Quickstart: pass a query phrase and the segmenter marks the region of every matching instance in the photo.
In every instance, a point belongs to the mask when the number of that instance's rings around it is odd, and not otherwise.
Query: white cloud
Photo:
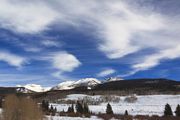
[[[53,67],[63,72],[69,72],[73,71],[73,70],[81,65],[81,62],[73,55],[69,53],[65,52],[57,52],[59,53],[55,53],[52,57]]]
[[[132,67],[137,70],[146,70],[148,69],[156,66],[159,65],[162,60],[171,59],[179,58],[180,56],[180,45],[178,45],[174,48],[172,48],[161,51],[158,53],[146,56],[143,60],[138,63],[133,65]]]
[[[145,8],[141,8],[135,7],[125,2],[117,0],[111,1],[106,1],[102,2],[102,1],[93,0],[89,2],[85,2],[77,0],[76,2],[71,2],[63,7],[67,11],[66,13],[69,19],[73,21],[74,25],[82,28],[84,27],[82,23],[86,22],[87,23],[94,27],[96,33],[95,35],[101,39],[97,42],[99,45],[98,49],[105,53],[106,56],[111,59],[121,59],[127,55],[134,54],[137,52],[142,51],[146,49],[153,49],[155,53],[150,53],[132,58],[132,61],[139,61],[132,65],[133,72],[132,70],[128,75],[132,75],[141,70],[146,70],[159,65],[162,60],[180,58],[179,51],[178,47],[180,35],[180,24],[176,21],[180,21],[180,16],[169,16],[165,14],[161,13],[157,13],[152,9],[150,10]],[[173,57],[170,56],[171,52],[173,52]],[[59,5],[63,3],[64,2],[59,2]],[[76,7],[72,6],[76,3]],[[174,52],[174,51],[178,51],[178,52]]]
[[[30,52],[39,52],[43,49],[42,48],[34,47],[27,46],[25,47],[26,46],[23,47],[25,51]]]
[[[95,30],[97,36],[101,40],[97,42],[99,45],[98,49],[105,53],[106,56],[111,59],[119,59],[124,57],[127,55],[136,53],[136,52],[151,48],[155,51],[154,53],[138,56],[139,62],[138,62],[132,65],[133,71],[131,74],[134,74],[140,70],[147,69],[151,68],[159,64],[160,64],[161,60],[170,59],[169,57],[165,57],[164,52],[167,51],[173,51],[177,46],[179,42],[180,32],[179,34],[180,29],[178,21],[180,18],[180,16],[172,17],[167,16],[163,14],[154,12],[152,9],[150,10],[143,8],[141,10],[137,7],[132,6],[132,5],[122,1],[117,0],[111,1],[105,0],[104,2],[96,0],[89,1],[84,2],[79,0],[69,2],[69,4],[65,4],[64,1],[57,2],[59,6],[63,5],[63,8],[66,12],[66,16],[72,25],[73,25],[83,28],[85,22],[93,26]],[[178,58],[179,56],[176,52],[173,58]],[[133,61],[138,61],[136,57],[132,58]],[[153,56],[159,56],[157,58]],[[141,63],[145,64],[138,64]]]
[[[96,0],[87,1],[81,0],[68,0],[68,5],[66,0],[43,1],[41,0],[33,0],[33,2],[26,2],[15,0],[2,0],[0,6],[0,23],[1,27],[2,27],[20,32],[31,33],[35,33],[47,29],[49,25],[53,24],[58,22],[58,25],[63,27],[67,25],[71,25],[75,27],[84,31],[84,29],[89,27],[93,28],[94,35],[98,38],[97,45],[98,43],[98,49],[104,53],[109,59],[120,59],[126,56],[149,48],[154,50],[154,53],[152,53],[132,58],[132,61],[139,61],[132,65],[133,72],[130,74],[134,74],[141,70],[146,70],[159,65],[162,60],[180,58],[178,46],[180,42],[180,25],[178,21],[180,21],[180,15],[173,16],[169,16],[163,13],[158,13],[147,7],[143,7],[139,8],[133,4],[127,4],[126,1],[114,0],[106,0],[102,1]],[[58,61],[54,60],[56,64],[55,66],[63,71],[72,71],[72,68],[79,66],[80,62],[78,63],[76,59],[76,64],[72,63],[65,69],[64,65],[60,64]],[[172,58],[171,56],[170,52],[174,52]],[[58,56],[56,59],[60,59]],[[71,66],[76,66],[74,67],[69,67]]]
[[[56,41],[52,40],[43,40],[42,42],[42,46],[43,45],[47,47],[56,47],[60,46],[60,43]]]
[[[144,48],[144,46],[139,43],[141,41],[137,41],[134,37],[139,35],[140,33],[145,32],[157,31],[158,30],[163,26],[161,18],[157,15],[156,14],[148,15],[141,14],[134,11],[124,3],[122,2],[116,2],[116,4],[112,2],[113,3],[109,3],[108,7],[111,15],[109,18],[108,15],[103,18],[102,18],[101,22],[103,23],[101,34],[100,34],[103,40],[102,44],[99,45],[99,49],[104,52],[107,56],[107,57],[111,59],[115,59],[123,57],[129,54],[134,53]]]
[[[21,67],[25,62],[26,64],[26,59],[23,57],[7,52],[4,52],[0,51],[0,61],[3,61],[7,63],[12,66],[19,67]]]
[[[97,74],[98,77],[105,77],[112,74],[116,72],[114,69],[106,69]]]
[[[45,29],[47,29],[48,25],[49,25],[54,21],[57,16],[57,13],[47,5],[45,3],[38,1],[31,2],[27,1],[17,0],[1,0],[0,9],[0,26],[4,28],[7,28],[14,31],[24,33],[36,33],[41,31]]]

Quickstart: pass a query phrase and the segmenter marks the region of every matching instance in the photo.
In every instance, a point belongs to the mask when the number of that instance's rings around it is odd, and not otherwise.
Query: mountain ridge
[[[164,78],[145,78],[121,80],[109,81],[100,81],[95,78],[86,78],[76,81],[71,81],[62,82],[56,86],[53,87],[47,91],[43,88],[42,89],[44,90],[40,91],[35,90],[31,89],[27,89],[27,85],[23,86],[15,87],[0,87],[0,94],[5,93],[35,93],[40,92],[42,93],[54,91],[80,91],[78,92],[85,91],[127,91],[142,91],[145,89],[147,90],[160,92],[167,91],[175,91],[180,92],[180,81],[177,81]],[[64,83],[68,83],[69,82],[69,84],[68,85]],[[25,90],[29,90],[28,92]],[[35,85],[38,86],[40,85]]]

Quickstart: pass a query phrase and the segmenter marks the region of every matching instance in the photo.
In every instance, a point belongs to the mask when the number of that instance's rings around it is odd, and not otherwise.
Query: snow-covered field
[[[178,104],[180,104],[180,95],[145,95],[141,96],[137,96],[137,101],[133,103],[129,103],[123,100],[128,96],[117,96],[115,97],[120,97],[120,101],[116,103],[110,102],[111,105],[114,112],[114,113],[119,114],[124,114],[125,110],[128,110],[128,113],[131,115],[157,115],[162,116],[164,110],[165,104],[169,103],[171,106],[174,112],[177,105]],[[49,115],[48,120],[103,120],[100,118],[95,117],[97,116],[91,116],[91,118],[72,117],[64,116],[50,116]],[[96,100],[100,99],[103,96],[98,95],[92,96],[81,94],[70,94],[72,95],[68,95],[64,100],[81,100],[87,97],[89,97]],[[105,113],[107,103],[105,102],[98,105],[89,105],[89,109],[94,113]],[[60,111],[67,111],[67,110],[70,105],[71,104],[56,104],[52,103],[53,106],[57,107],[57,110]],[[1,108],[0,111],[1,113]]]
[[[129,103],[123,100],[128,96],[117,96],[120,97],[120,101],[117,103],[110,102],[111,105],[114,112],[114,113],[119,114],[124,114],[125,110],[128,110],[128,113],[131,115],[163,115],[165,104],[169,103],[171,106],[173,111],[175,111],[177,104],[180,104],[180,95],[147,95],[143,96],[137,96],[137,101],[133,103]],[[89,109],[94,113],[105,113],[107,103],[102,103],[99,105],[89,105]],[[88,96],[94,99],[97,99],[101,97],[100,95],[92,96],[90,96],[82,94],[73,94],[67,96],[66,100],[77,100],[82,99]],[[57,110],[60,111],[67,111],[67,110],[70,105],[68,104],[51,104],[56,107],[57,107]]]
[[[77,117],[73,117],[59,116],[50,116],[52,117],[48,117],[47,116],[48,120],[102,120],[102,119],[95,117],[97,116],[92,116],[91,118],[87,118]]]

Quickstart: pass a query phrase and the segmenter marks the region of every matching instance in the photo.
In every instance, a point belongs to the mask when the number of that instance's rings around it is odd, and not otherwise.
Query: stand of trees
[[[76,106],[76,112],[78,113],[85,114],[89,114],[90,112],[89,108],[87,103],[83,102],[85,103],[81,103],[80,101],[77,101]]]
[[[41,107],[43,111],[45,114],[54,116],[56,114],[57,110],[57,108],[52,106],[53,105],[50,106],[48,101],[43,100],[41,104]]]
[[[173,113],[170,105],[168,104],[165,105],[164,116],[173,116]],[[180,117],[180,105],[178,104],[175,111],[175,115],[178,117]]]
[[[173,116],[173,113],[170,105],[168,104],[165,105],[164,116]]]
[[[70,113],[74,113],[74,104],[72,104],[72,105],[68,107],[68,111],[66,112]]]

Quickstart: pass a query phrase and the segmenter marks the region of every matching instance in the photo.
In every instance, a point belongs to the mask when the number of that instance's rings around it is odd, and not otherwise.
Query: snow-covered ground
[[[137,101],[133,103],[129,103],[123,100],[128,96],[118,96],[120,97],[120,101],[117,103],[110,102],[112,103],[110,103],[115,114],[124,114],[125,110],[128,110],[128,113],[131,115],[163,115],[164,108],[165,104],[169,103],[171,106],[174,112],[177,105],[178,104],[180,104],[180,95],[147,95],[143,96],[137,96]],[[105,113],[107,103],[102,103],[99,105],[89,105],[89,109],[94,113]],[[82,99],[86,97],[90,97],[94,99],[97,99],[101,97],[100,95],[92,96],[90,96],[82,94],[73,94],[67,96],[66,100],[77,100]],[[53,104],[51,105],[56,106],[58,111],[67,111],[67,110],[70,105],[68,104]]]
[[[102,120],[102,119],[95,117],[97,116],[92,116],[91,118],[87,118],[77,117],[73,117],[59,116],[51,116],[46,118],[48,118],[48,120]]]
[[[180,104],[180,95],[145,95],[141,96],[137,96],[138,100],[134,103],[129,103],[123,100],[128,96],[117,96],[120,97],[120,101],[116,103],[110,102],[112,103],[110,103],[115,114],[124,114],[125,110],[128,110],[128,113],[131,115],[159,115],[159,116],[163,115],[164,108],[166,103],[169,103],[171,106],[174,112],[177,105],[178,104]],[[47,116],[48,120],[103,120],[100,118],[95,117],[97,116],[93,116],[90,118],[72,117],[62,116]],[[81,100],[87,97],[89,97],[96,100],[101,98],[103,96],[98,95],[92,96],[81,94],[71,94],[66,97],[65,100]],[[105,113],[107,103],[102,103],[99,105],[89,105],[89,109],[94,113]],[[56,107],[57,107],[57,110],[60,111],[67,111],[67,110],[70,105],[71,104],[51,104]],[[1,114],[1,110],[0,108],[0,112]]]

